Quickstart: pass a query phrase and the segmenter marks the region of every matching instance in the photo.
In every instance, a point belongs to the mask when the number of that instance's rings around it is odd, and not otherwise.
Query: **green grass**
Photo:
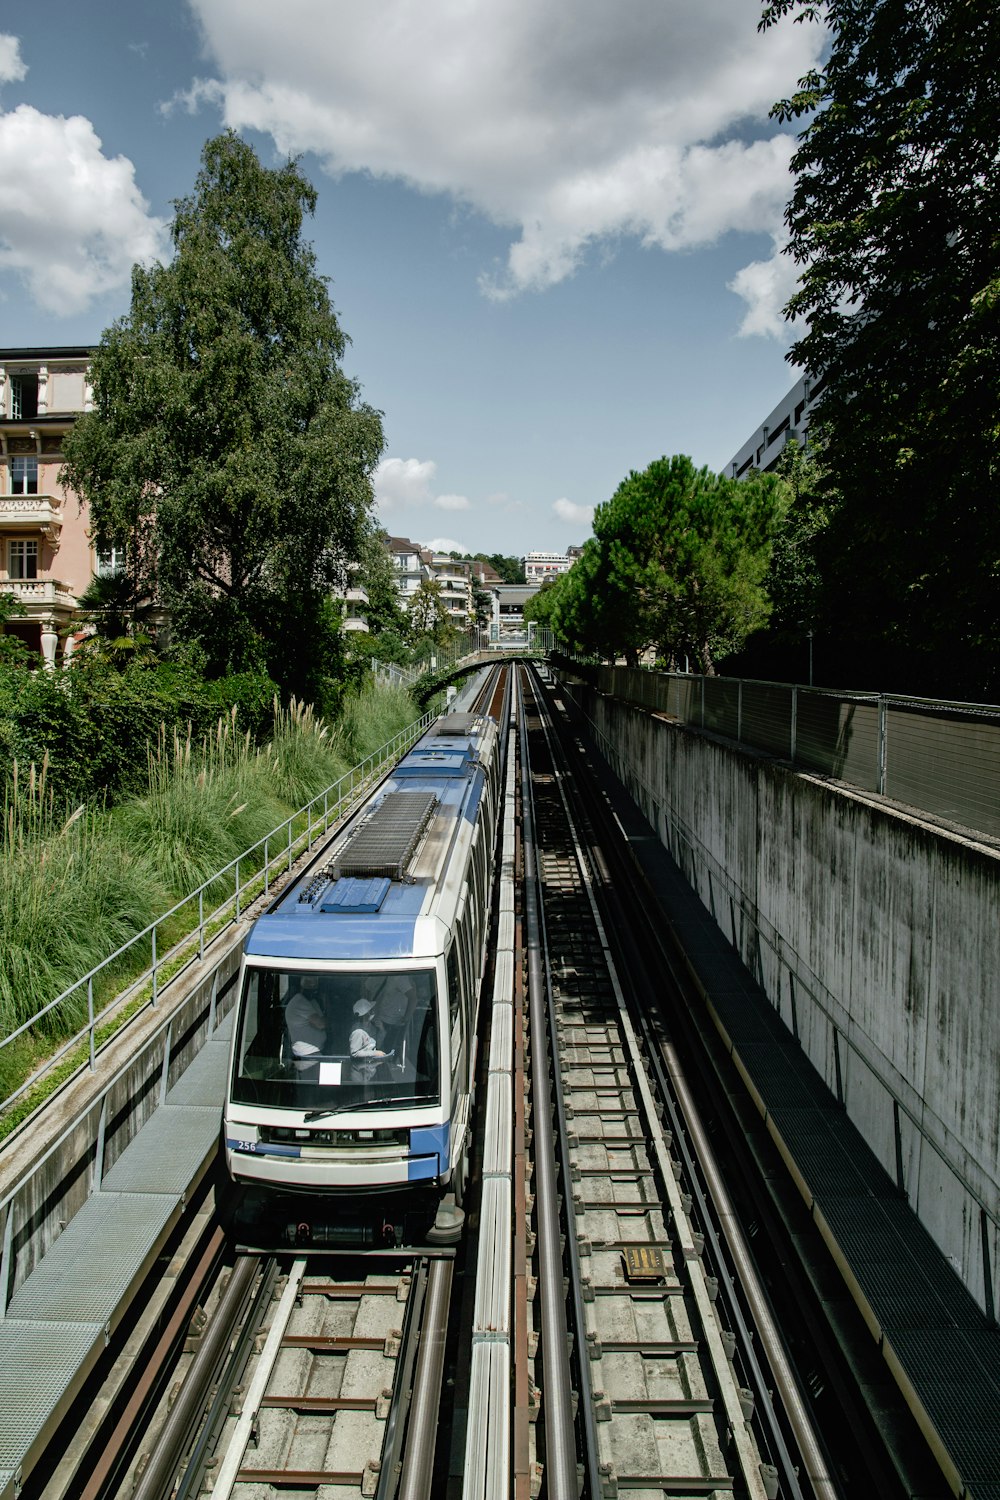
[[[353,703],[334,733],[298,704],[276,713],[272,738],[257,749],[239,732],[234,715],[221,719],[215,733],[199,743],[163,736],[149,754],[148,792],[108,811],[80,807],[67,820],[57,817],[45,768],[14,781],[6,802],[0,852],[0,1038],[5,1037],[119,948],[156,921],[159,955],[181,941],[197,925],[197,901],[162,923],[163,914],[301,808],[417,717],[412,701],[398,689],[374,687]],[[14,1043],[0,1049],[0,1100],[9,1096],[87,1017],[87,990],[81,989]],[[104,972],[95,988],[95,1010],[99,1012],[149,966],[151,946],[145,941]],[[213,883],[204,905],[206,914],[234,894],[233,872]],[[241,859],[241,880],[263,865],[262,849],[255,860]],[[303,814],[293,823],[293,841],[302,837],[308,822]],[[272,862],[285,856],[285,840],[268,850]],[[0,1137],[14,1127],[6,1115],[0,1125]],[[24,1117],[20,1102],[7,1115]],[[51,1073],[63,1077],[66,1058]],[[190,948],[177,959],[177,967],[188,960]]]

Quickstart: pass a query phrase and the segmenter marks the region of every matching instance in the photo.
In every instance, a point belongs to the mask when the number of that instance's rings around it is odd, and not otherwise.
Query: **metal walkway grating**
[[[67,1323],[51,1319],[22,1321],[8,1317],[0,1321],[0,1495],[4,1499],[15,1494],[15,1479],[28,1457],[40,1453],[58,1419],[62,1416],[105,1344],[103,1322]]]
[[[184,1195],[217,1151],[232,1018],[226,1017],[105,1177],[18,1288],[0,1319],[0,1500],[11,1500],[41,1455],[52,1432],[104,1350],[108,1333],[117,1325],[181,1215]]]
[[[220,1105],[177,1104],[169,1097],[155,1113],[156,1131],[140,1130],[105,1176],[101,1186],[101,1192],[171,1194],[184,1195],[192,1183],[200,1178],[200,1169],[205,1157],[216,1149],[220,1126]]]
[[[399,790],[388,793],[370,817],[365,820],[335,858],[327,873],[332,880],[346,876],[361,877],[382,877],[397,881],[403,878],[438,801],[435,793]]]
[[[13,1296],[7,1310],[9,1319],[112,1323],[137,1278],[143,1274],[157,1245],[180,1214],[180,1195],[148,1192],[140,1194],[103,1192],[92,1195]]]

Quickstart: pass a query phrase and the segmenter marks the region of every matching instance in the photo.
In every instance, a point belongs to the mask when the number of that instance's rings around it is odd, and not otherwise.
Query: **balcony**
[[[0,579],[0,591],[12,595],[24,605],[30,619],[41,610],[73,611],[76,607],[76,599],[65,584],[60,581],[48,578],[36,579]]]
[[[0,532],[32,530],[37,529],[51,542],[57,541],[62,528],[61,501],[52,497],[41,495],[0,495]]]

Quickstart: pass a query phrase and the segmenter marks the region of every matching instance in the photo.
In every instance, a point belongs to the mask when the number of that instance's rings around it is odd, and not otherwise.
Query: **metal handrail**
[[[171,980],[195,959],[203,960],[207,936],[240,919],[247,895],[268,894],[274,868],[290,870],[297,854],[326,832],[332,822],[348,811],[389,762],[397,761],[437,716],[430,710],[329,786],[143,929],[0,1041],[0,1052],[86,988],[88,1022],[63,1042],[49,1058],[0,1103],[0,1113],[17,1100],[65,1056],[88,1040],[90,1070],[96,1067],[96,1030],[116,1005],[151,987],[150,1005],[157,1006],[164,969]],[[150,946],[151,964],[100,1007],[95,1009],[94,982],[131,950],[143,944]],[[157,951],[157,930],[197,900],[199,918],[182,939],[163,953]],[[204,895],[229,875],[233,877],[233,891],[206,913]],[[293,829],[305,818],[307,827],[296,834]],[[191,956],[174,968],[187,949]],[[271,847],[280,842],[280,853],[271,854]]]
[[[710,731],[805,770],[884,797],[977,833],[1000,838],[1000,705],[925,698],[912,694],[822,688],[811,685],[612,666],[566,657],[576,668],[583,668],[598,690],[695,728]]]

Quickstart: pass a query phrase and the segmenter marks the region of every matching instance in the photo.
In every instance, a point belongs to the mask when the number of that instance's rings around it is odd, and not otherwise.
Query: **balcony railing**
[[[56,579],[0,579],[0,591],[14,595],[23,604],[30,607],[39,606],[56,607],[69,610],[76,609],[76,600],[66,584]]]
[[[43,495],[0,495],[0,530],[16,529],[21,530],[37,528],[51,541],[57,540],[63,524],[61,501],[54,497]]]

